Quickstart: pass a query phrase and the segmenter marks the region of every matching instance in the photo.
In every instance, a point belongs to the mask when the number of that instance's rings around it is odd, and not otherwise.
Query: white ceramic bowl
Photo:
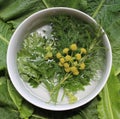
[[[108,78],[110,73],[112,62],[112,56],[111,47],[109,41],[109,40],[106,34],[104,34],[103,38],[104,46],[109,50],[106,50],[105,68],[104,69],[100,78],[101,79],[96,81],[91,82],[91,85],[87,86],[86,85],[85,91],[80,91],[78,94],[79,99],[76,103],[72,104],[67,104],[69,103],[65,101],[59,104],[53,105],[55,104],[50,103],[46,103],[48,100],[49,96],[45,89],[40,86],[37,88],[33,88],[31,87],[21,79],[19,74],[18,72],[17,65],[16,60],[17,62],[17,54],[24,39],[29,33],[39,28],[44,24],[46,23],[46,18],[49,16],[56,15],[60,13],[65,13],[74,17],[76,17],[79,19],[81,19],[89,23],[93,23],[93,24],[97,25],[96,21],[88,15],[78,10],[70,8],[60,7],[55,7],[53,8],[45,9],[35,13],[23,21],[18,27],[14,33],[10,41],[7,53],[7,66],[10,77],[11,80],[16,89],[26,100],[35,105],[42,108],[50,110],[56,110],[58,111],[63,110],[67,110],[75,108],[83,105],[92,100],[102,89],[107,81]]]

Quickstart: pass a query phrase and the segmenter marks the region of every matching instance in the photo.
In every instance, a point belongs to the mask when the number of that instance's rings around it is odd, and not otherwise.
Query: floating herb
[[[73,103],[77,101],[77,97],[74,95],[80,90],[84,90],[84,86],[89,84],[92,79],[93,79],[97,72],[97,70],[101,70],[103,63],[105,49],[103,48],[103,44],[101,39],[102,35],[100,31],[100,28],[96,28],[92,27],[93,26],[70,16],[63,15],[59,15],[51,18],[50,19],[50,24],[52,28],[51,36],[53,36],[49,38],[47,37],[42,37],[37,31],[31,34],[24,40],[22,49],[18,52],[18,60],[17,58],[18,65],[18,69],[22,79],[30,83],[31,86],[35,88],[36,87],[42,83],[44,83],[50,95],[51,99],[50,101],[57,103],[57,100],[60,89],[64,89],[64,93],[62,99],[67,95],[69,103]]]

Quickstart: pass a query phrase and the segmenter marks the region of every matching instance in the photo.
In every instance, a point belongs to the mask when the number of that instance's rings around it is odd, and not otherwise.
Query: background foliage
[[[120,119],[120,61],[119,63],[120,55],[120,4],[120,0],[64,0],[60,0],[62,1],[54,0],[10,0],[6,2],[5,0],[0,0],[0,119],[56,119],[62,119],[60,118],[67,119]],[[108,81],[104,88],[101,92],[97,97],[87,104],[83,106],[73,110],[57,112],[53,111],[49,111],[38,108],[30,104],[21,97],[14,88],[10,81],[7,73],[6,62],[6,54],[7,48],[10,38],[17,27],[23,20],[33,13],[42,9],[44,9],[50,7],[56,7],[54,6],[58,6],[71,7],[80,10],[88,14],[97,20],[98,23],[102,25],[108,35],[109,38],[111,43],[113,54],[113,65],[111,73]]]

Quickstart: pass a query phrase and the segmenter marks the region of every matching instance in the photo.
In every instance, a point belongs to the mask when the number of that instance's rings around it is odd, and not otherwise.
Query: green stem
[[[45,0],[42,0],[42,1],[46,8],[50,8],[49,7]]]
[[[60,81],[60,83],[55,86],[52,91],[51,94],[52,95],[56,89],[60,87],[65,81],[67,79],[68,79],[71,74],[66,74],[64,78]]]
[[[0,39],[8,45],[9,44],[9,40],[8,42],[6,38],[5,38],[1,35],[0,34]]]
[[[61,79],[60,85],[64,83],[66,79],[68,79],[70,75],[71,74],[66,74],[64,78],[63,79],[62,81]]]
[[[33,114],[32,117],[34,117],[38,119],[47,119],[47,118],[37,115]]]
[[[103,91],[105,94],[106,99],[106,103],[108,107],[107,109],[109,110],[109,115],[111,116],[108,116],[112,118],[110,119],[114,119],[113,114],[112,108],[110,100],[110,96],[108,88],[108,84],[106,84],[103,90]]]
[[[101,0],[100,4],[99,5],[92,16],[94,19],[96,17],[99,11],[103,5],[105,1],[106,0]]]

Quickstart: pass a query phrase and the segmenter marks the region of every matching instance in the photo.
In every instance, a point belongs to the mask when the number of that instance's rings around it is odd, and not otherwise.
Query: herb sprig
[[[42,37],[36,32],[35,32],[30,35],[24,40],[23,47],[18,54],[18,69],[21,76],[25,81],[29,82],[31,86],[36,87],[42,83],[44,83],[50,95],[51,99],[52,102],[57,103],[57,99],[61,88],[65,91],[61,100],[65,98],[63,97],[67,95],[69,103],[73,103],[77,101],[77,97],[74,95],[80,90],[84,90],[84,86],[89,84],[92,79],[94,79],[97,70],[101,70],[104,57],[104,50],[101,38],[102,35],[99,29],[99,28],[94,27],[91,25],[70,16],[63,15],[59,15],[51,18],[50,19],[50,23],[52,27],[52,31],[51,34],[52,38],[51,39],[43,37]]]

